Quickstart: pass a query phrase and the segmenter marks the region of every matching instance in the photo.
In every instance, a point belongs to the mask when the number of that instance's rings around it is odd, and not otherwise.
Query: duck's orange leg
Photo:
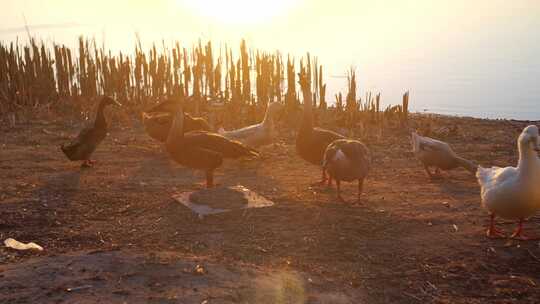
[[[364,180],[362,179],[358,179],[358,195],[357,202],[361,202],[361,196],[363,192],[363,184]]]
[[[327,187],[331,187],[332,185],[332,183],[333,179],[331,175],[329,173]]]
[[[506,237],[504,233],[500,230],[495,227],[495,223],[494,218],[495,220],[495,215],[496,214],[492,213],[490,215],[490,225],[487,231],[486,232],[486,236],[489,238],[504,238]]]
[[[431,173],[428,166],[424,165],[424,168],[429,178],[432,179],[434,178],[433,174]]]
[[[510,237],[513,239],[521,240],[525,241],[532,240],[537,240],[540,238],[536,237],[526,236],[523,232],[523,224],[524,220],[522,217],[519,221],[518,226],[514,232]]]
[[[206,174],[206,182],[207,188],[213,188],[214,186],[214,184],[213,171],[207,171]]]
[[[326,169],[324,168],[322,168],[322,177],[321,181],[310,184],[313,186],[323,186],[325,185],[327,180]]]
[[[84,160],[82,164],[81,163],[81,168],[90,168],[94,165],[93,164],[92,162],[88,160]]]
[[[345,199],[341,196],[341,190],[340,185],[341,183],[339,179],[336,179],[337,196],[338,201],[344,203],[346,203]]]

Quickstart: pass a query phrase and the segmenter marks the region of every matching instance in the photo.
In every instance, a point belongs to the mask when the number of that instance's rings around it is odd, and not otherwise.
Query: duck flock
[[[412,132],[411,138],[414,155],[423,165],[427,174],[431,178],[439,175],[441,170],[450,170],[461,167],[475,175],[480,186],[482,206],[489,212],[490,223],[486,233],[487,237],[494,238],[506,237],[503,232],[495,227],[495,217],[499,217],[518,221],[518,226],[510,237],[515,239],[526,240],[535,239],[523,233],[523,222],[535,214],[540,207],[540,160],[537,154],[540,150],[539,131],[537,126],[532,125],[525,127],[517,140],[519,159],[517,166],[484,168],[471,161],[457,155],[447,143]],[[144,113],[142,117],[146,132],[154,139],[163,143],[171,159],[186,167],[204,171],[206,175],[206,184],[208,188],[214,187],[214,171],[222,165],[224,158],[257,158],[260,154],[255,148],[274,142],[277,134],[273,118],[282,105],[274,102],[269,104],[264,118],[261,123],[231,131],[220,129],[217,133],[211,132],[210,126],[204,119],[193,117],[184,112],[182,102],[167,100]],[[301,73],[299,82],[302,89],[304,104],[302,121],[296,139],[296,150],[299,156],[306,161],[321,168],[322,176],[321,184],[331,185],[335,180],[337,191],[337,199],[345,203],[340,190],[340,183],[358,181],[358,200],[361,199],[364,179],[368,176],[371,162],[370,149],[360,141],[343,136],[330,130],[314,127],[312,109],[312,96],[309,80]],[[120,105],[110,97],[104,97],[99,104],[94,124],[82,130],[78,136],[69,143],[62,145],[61,149],[70,161],[82,161],[82,167],[88,168],[94,165],[91,155],[107,134],[107,125],[103,110],[109,105]],[[433,174],[431,168],[436,169]]]

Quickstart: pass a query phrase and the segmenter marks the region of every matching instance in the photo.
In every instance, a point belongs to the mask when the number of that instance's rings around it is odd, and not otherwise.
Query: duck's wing
[[[96,147],[99,142],[96,138],[98,137],[96,131],[94,127],[88,127],[81,130],[77,137],[76,137],[69,142],[61,145],[60,147],[63,152],[69,159],[73,161],[78,160],[83,160],[88,158],[92,154]]]
[[[61,146],[68,148],[71,148],[82,144],[88,142],[90,142],[95,133],[95,129],[92,125],[82,129],[77,136],[67,143]]]
[[[509,167],[501,168],[497,167],[487,168],[479,167],[477,173],[477,178],[481,188],[482,205],[485,207],[494,204],[501,203],[506,200],[518,191],[519,187],[516,187],[519,173],[516,167]],[[505,203],[512,203],[512,199]]]
[[[330,144],[329,144],[326,149],[324,153],[323,162],[322,166],[325,168],[331,163],[335,160],[335,157],[338,150],[339,149],[335,142],[334,142]]]
[[[168,147],[167,149],[172,159],[181,164],[190,168],[206,170],[210,169],[214,169],[220,166],[223,161],[223,157],[221,153],[217,152],[207,149],[195,147],[184,147],[186,148],[179,147],[179,149],[171,149]]]
[[[231,140],[219,134],[215,133],[200,131],[192,131],[184,134],[184,139],[182,142],[183,146],[206,149],[221,153],[226,158],[253,157],[258,157],[259,153],[255,150],[237,141]]]
[[[369,166],[371,159],[369,149],[365,145],[360,142],[354,141],[345,142],[340,148],[346,157],[352,161],[355,167],[361,167],[365,171],[369,170]]]
[[[348,159],[355,162],[360,161],[369,160],[369,151],[366,146],[359,142],[346,140],[346,141],[339,140],[331,144],[336,146],[346,157]]]
[[[453,153],[453,151],[449,145],[447,143],[427,137],[424,137],[418,136],[417,140],[418,140],[417,144],[419,152],[420,151],[432,152],[439,153]]]
[[[479,182],[482,187],[488,188],[498,184],[502,184],[509,180],[510,180],[518,175],[518,170],[514,167],[507,167],[503,168],[499,167],[485,168],[479,166],[476,175]]]

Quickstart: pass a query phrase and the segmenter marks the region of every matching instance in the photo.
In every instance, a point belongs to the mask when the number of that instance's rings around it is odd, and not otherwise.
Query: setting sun
[[[217,0],[178,0],[198,14],[202,16],[207,17],[220,22],[232,24],[249,24],[265,22],[273,17],[286,13],[288,9],[298,1],[278,0],[271,1],[267,0],[231,0],[227,1]]]

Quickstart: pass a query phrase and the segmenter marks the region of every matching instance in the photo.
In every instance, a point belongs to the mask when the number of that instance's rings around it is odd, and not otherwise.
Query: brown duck
[[[214,170],[222,165],[224,158],[257,157],[260,154],[255,150],[244,145],[239,142],[228,139],[219,134],[203,131],[198,131],[184,132],[185,115],[181,103],[180,103],[175,114],[165,143],[166,149],[173,160],[182,165],[191,168],[205,171],[207,189],[214,186],[213,178]]]
[[[142,118],[143,124],[148,135],[154,139],[161,142],[165,142],[169,131],[171,127],[174,113],[175,113],[178,102],[172,99],[168,99],[161,103],[142,113]],[[184,112],[184,129],[186,133],[192,131],[198,130],[207,131],[211,129],[207,121],[202,118],[195,118]]]
[[[62,145],[60,148],[70,161],[83,161],[81,167],[90,167],[96,162],[90,159],[92,154],[107,134],[107,124],[104,113],[105,107],[109,105],[121,105],[116,101],[110,97],[104,96],[100,102],[97,111],[96,117],[93,125],[87,127],[80,131],[79,135],[70,142]]]
[[[308,76],[304,73],[299,73],[299,82],[302,89],[304,101],[304,112],[300,128],[296,140],[296,149],[301,158],[315,165],[321,166],[323,162],[323,156],[328,145],[338,139],[344,139],[345,137],[332,131],[319,128],[314,128],[313,124],[312,101],[312,96]],[[322,170],[322,179],[321,183],[324,184],[326,180],[326,171],[324,167]],[[329,185],[331,184],[331,180],[329,180]]]

